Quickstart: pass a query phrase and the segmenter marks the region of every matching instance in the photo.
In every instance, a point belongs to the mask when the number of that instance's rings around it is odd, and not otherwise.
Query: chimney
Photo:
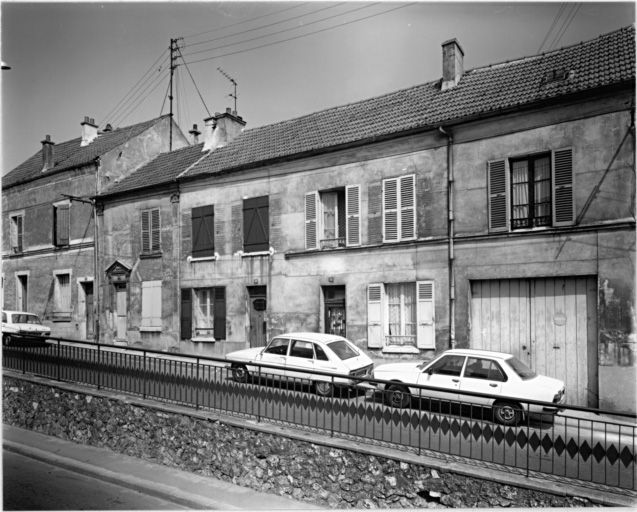
[[[113,129],[111,124],[109,122],[105,127],[103,131],[103,133],[111,132]]]
[[[47,133],[45,140],[41,141],[42,145],[43,167],[42,171],[46,171],[54,166],[54,147],[55,143],[51,141],[51,137]]]
[[[81,147],[89,145],[98,135],[98,130],[93,118],[89,118],[88,116],[85,116],[84,120],[81,124],[82,128],[82,134]]]
[[[458,84],[463,74],[463,61],[464,53],[458,41],[455,38],[442,43],[443,52],[442,53],[443,72],[441,88],[443,91],[454,87]]]
[[[237,137],[244,129],[246,123],[241,117],[237,115],[237,112],[227,108],[225,113],[217,113],[212,117],[205,119],[204,138],[204,144],[203,151],[213,150],[225,146]]]
[[[193,128],[189,132],[189,133],[192,137],[192,144],[196,146],[199,142],[199,135],[202,133],[197,129],[197,124],[193,124]]]

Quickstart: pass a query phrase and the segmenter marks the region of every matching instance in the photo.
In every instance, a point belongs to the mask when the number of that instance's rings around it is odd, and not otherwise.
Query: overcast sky
[[[2,60],[12,67],[0,73],[2,92],[2,173],[6,173],[40,149],[40,142],[48,133],[56,143],[80,136],[84,116],[92,117],[100,125],[127,126],[168,112],[168,50],[171,38],[183,37],[179,42],[182,59],[175,73],[175,118],[186,135],[195,122],[201,127],[208,114],[234,108],[233,85],[217,68],[237,82],[237,109],[249,128],[282,121],[327,108],[368,98],[441,78],[441,43],[455,37],[465,51],[465,69],[518,58],[579,42],[634,23],[635,3],[569,3],[351,2],[208,2],[124,3],[120,2],[34,3],[3,1],[0,7]]]

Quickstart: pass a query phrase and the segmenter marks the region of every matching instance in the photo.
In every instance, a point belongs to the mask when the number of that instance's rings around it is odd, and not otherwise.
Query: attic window
[[[547,71],[542,78],[542,83],[545,84],[554,82],[563,81],[567,80],[573,74],[567,70],[563,68],[561,69],[555,69]]]

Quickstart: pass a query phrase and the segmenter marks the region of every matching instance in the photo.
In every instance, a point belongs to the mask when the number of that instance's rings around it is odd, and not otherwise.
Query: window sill
[[[50,320],[53,322],[71,322],[72,320],[72,315],[69,313],[54,313],[50,316]]]
[[[267,251],[244,252],[242,249],[235,254],[243,258],[255,257],[266,256],[270,256],[274,255],[275,251],[273,247],[269,247],[271,248]]]
[[[161,326],[141,326],[139,329],[140,332],[161,332],[162,330]]]
[[[391,354],[419,354],[420,350],[413,346],[386,346],[382,348],[382,353]]]
[[[199,337],[194,337],[190,340],[195,343],[215,343],[217,340],[213,337],[197,336]]]
[[[194,257],[190,254],[187,258],[187,262],[190,263],[206,261],[215,261],[219,259],[219,255],[216,251],[213,256],[199,257]]]
[[[140,259],[150,259],[161,258],[163,253],[160,250],[159,252],[143,253],[140,254]]]

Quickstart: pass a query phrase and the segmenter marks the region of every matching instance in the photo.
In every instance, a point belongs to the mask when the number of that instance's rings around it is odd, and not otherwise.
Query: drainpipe
[[[452,349],[456,347],[455,330],[455,279],[454,256],[454,200],[453,147],[453,138],[450,132],[448,132],[441,126],[439,129],[440,133],[447,137],[447,200],[448,222],[448,270],[449,292],[449,345]]]

